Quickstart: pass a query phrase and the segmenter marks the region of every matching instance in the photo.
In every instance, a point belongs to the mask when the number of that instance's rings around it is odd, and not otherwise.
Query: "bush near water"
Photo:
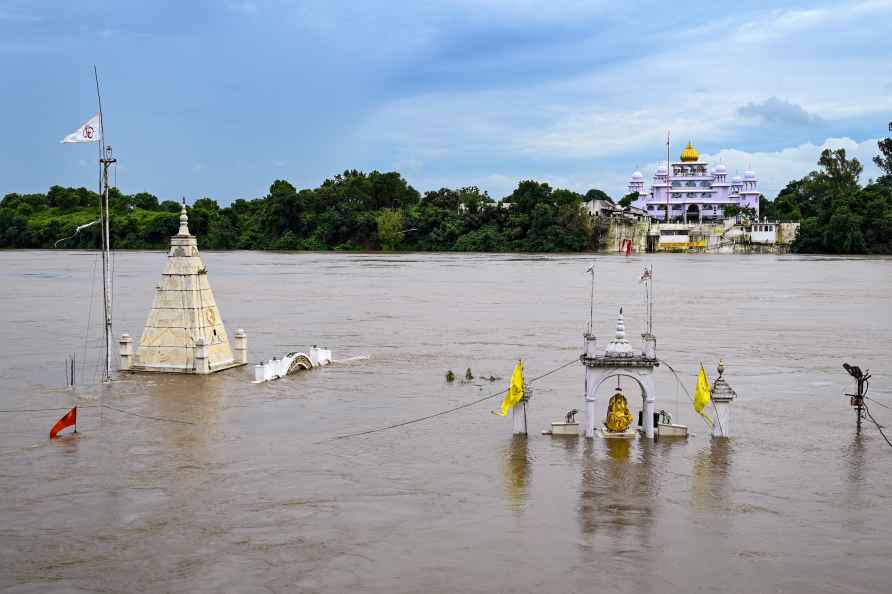
[[[609,197],[601,190],[592,189],[585,195],[534,181],[524,181],[504,200],[511,208],[504,207],[476,187],[431,191],[421,195],[396,172],[361,172],[352,169],[327,180],[319,188],[298,190],[287,181],[276,180],[265,197],[248,200],[238,199],[222,208],[211,198],[199,198],[189,210],[189,227],[203,249],[333,250],[580,252],[597,249],[597,230],[581,206],[585,200]],[[760,215],[775,220],[802,220],[800,232],[793,246],[794,252],[892,254],[892,140],[880,141],[881,154],[874,159],[886,175],[863,186],[858,182],[863,168],[857,159],[847,159],[844,149],[822,151],[816,171],[789,183],[773,201],[760,198]],[[88,189],[54,186],[45,194],[7,194],[0,203],[0,248],[50,248],[59,239],[73,235],[75,228],[98,218],[98,195]],[[180,205],[145,192],[126,196],[113,188],[110,193],[112,244],[115,249],[164,249],[177,230]],[[99,229],[96,225],[60,245],[64,248],[95,248],[99,243]]]

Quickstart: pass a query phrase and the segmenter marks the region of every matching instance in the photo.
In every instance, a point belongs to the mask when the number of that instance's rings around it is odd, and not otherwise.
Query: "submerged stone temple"
[[[235,335],[235,356],[231,348],[225,327],[208,280],[207,270],[199,254],[196,237],[189,233],[186,207],[183,203],[178,233],[171,238],[167,264],[159,284],[156,288],[153,303],[135,354],[132,349],[132,340],[128,334],[121,335],[120,344],[120,369],[128,371],[207,374],[247,364],[246,335],[240,328]]]

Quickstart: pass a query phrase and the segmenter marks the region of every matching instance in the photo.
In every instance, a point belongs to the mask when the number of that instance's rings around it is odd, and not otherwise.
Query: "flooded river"
[[[577,363],[534,384],[527,439],[511,437],[511,420],[495,416],[499,398],[424,422],[348,440],[332,438],[419,417],[503,390],[516,359],[523,358],[530,378],[579,357],[588,316],[588,256],[203,253],[226,327],[246,329],[251,362],[318,344],[330,346],[336,359],[371,356],[262,385],[252,385],[250,366],[207,377],[123,375],[109,386],[98,386],[99,304],[96,255],[88,252],[0,252],[0,497],[0,592],[790,592],[890,592],[892,586],[892,450],[868,421],[859,438],[845,392],[852,388],[843,361],[873,369],[874,417],[891,425],[892,377],[892,260],[861,258],[690,256],[599,257],[594,323],[601,349],[613,333],[617,310],[623,305],[630,338],[644,330],[642,267],[655,265],[657,350],[692,389],[699,360],[713,379],[719,358],[726,360],[726,377],[739,396],[732,410],[735,438],[714,442],[666,367],[657,371],[657,404],[696,433],[687,442],[621,442],[547,437],[539,432],[572,408],[583,410],[583,368]],[[166,256],[160,252],[124,252],[115,256],[115,332],[139,336]],[[73,404],[79,405],[78,436],[48,441],[49,427]],[[66,391],[63,367],[68,353],[78,353],[78,387]],[[462,377],[469,366],[477,376],[501,376],[500,381],[444,382],[447,369]],[[642,404],[636,388],[628,386],[633,411]],[[610,392],[604,387],[596,408],[603,415]]]

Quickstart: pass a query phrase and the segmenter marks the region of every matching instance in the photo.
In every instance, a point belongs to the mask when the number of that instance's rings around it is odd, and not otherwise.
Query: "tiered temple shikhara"
[[[207,277],[207,270],[199,254],[196,237],[189,233],[186,207],[183,203],[178,234],[171,237],[167,265],[155,293],[154,300],[140,340],[137,352],[133,354],[131,337],[124,333],[120,339],[120,369],[126,371],[208,374],[247,364],[247,339],[243,330],[238,329],[235,336],[235,356],[230,346],[226,330]]]

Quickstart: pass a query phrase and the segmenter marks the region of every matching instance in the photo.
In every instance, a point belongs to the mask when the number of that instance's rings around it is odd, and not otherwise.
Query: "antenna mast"
[[[591,275],[590,309],[590,315],[587,334],[591,335],[593,331],[593,320],[594,298],[595,274],[595,262],[594,260],[587,270]]]
[[[99,148],[101,172],[100,185],[100,212],[102,243],[102,268],[104,305],[105,361],[102,379],[103,383],[109,383],[111,379],[111,349],[112,317],[109,264],[110,256],[110,229],[108,169],[110,164],[117,163],[112,154],[112,147],[105,144],[105,132],[97,67],[94,63],[94,75],[96,87],[100,121],[100,144]]]
[[[667,168],[666,211],[666,221],[667,225],[670,221],[670,207],[671,179],[670,146],[671,130],[667,130]]]

